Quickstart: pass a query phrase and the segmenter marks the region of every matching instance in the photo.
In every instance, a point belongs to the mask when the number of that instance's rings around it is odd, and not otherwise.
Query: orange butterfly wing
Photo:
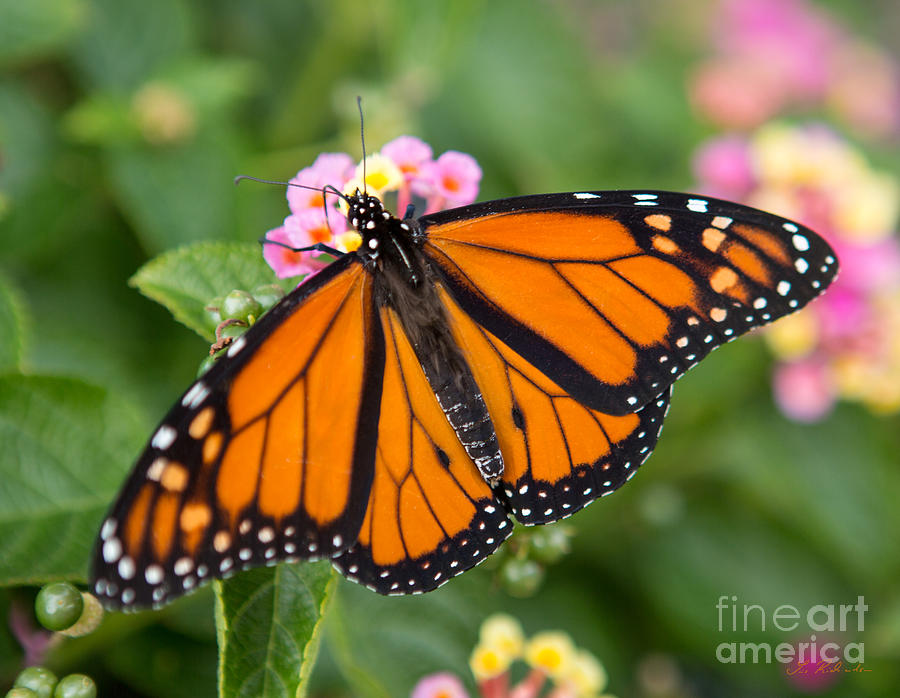
[[[94,589],[108,607],[148,606],[182,594],[209,577],[221,577],[237,569],[288,559],[330,557],[347,548],[357,539],[373,477],[376,425],[370,414],[378,412],[384,363],[384,341],[374,308],[371,278],[353,256],[347,256],[299,287],[230,346],[225,355],[185,393],[156,431],[104,523],[93,560]]]
[[[832,250],[817,235],[795,223],[750,208],[713,199],[662,192],[587,192],[514,198],[433,214],[420,220],[425,253],[459,305],[484,328],[582,404],[609,414],[625,415],[649,403],[714,348],[752,328],[794,311],[826,288],[838,269]]]
[[[380,311],[386,343],[383,396],[380,410],[374,481],[358,543],[333,561],[336,568],[349,578],[384,594],[405,594],[429,591],[488,557],[513,531],[504,509],[467,454],[445,416],[395,312],[383,306]]]
[[[633,476],[655,447],[669,403],[668,390],[638,412],[620,416],[609,415],[582,405],[487,330],[478,326],[443,289],[440,296],[446,305],[454,337],[462,348],[485,398],[504,458],[504,471],[496,492],[520,522],[526,525],[549,523],[571,515],[599,497],[610,494]]]

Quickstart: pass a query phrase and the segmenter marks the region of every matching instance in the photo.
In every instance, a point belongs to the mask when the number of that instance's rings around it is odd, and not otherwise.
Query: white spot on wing
[[[792,240],[794,247],[799,251],[803,252],[809,250],[809,243],[808,239],[804,236],[799,234],[793,234]],[[796,225],[792,228],[796,231]],[[784,227],[787,229],[787,223]]]
[[[107,540],[114,532],[117,524],[116,520],[112,518],[108,518],[104,523],[102,527],[100,536],[103,541]]]
[[[173,444],[177,436],[176,430],[172,427],[167,425],[162,425],[154,435],[151,441],[151,446],[160,450],[166,450]]]
[[[112,564],[118,560],[122,553],[122,546],[120,541],[116,538],[110,538],[103,544],[102,552],[105,562]]]
[[[234,340],[227,350],[227,357],[233,357],[239,353],[246,345],[246,338],[242,335]]]
[[[688,199],[686,204],[686,208],[694,212],[703,213],[707,212],[708,202],[702,199]]]
[[[575,193],[574,196],[576,199],[583,200],[600,198],[599,194],[584,192],[582,193]]]
[[[131,557],[125,556],[121,558],[118,564],[118,570],[119,574],[122,579],[130,579],[134,576],[135,570],[135,564]]]
[[[164,576],[164,572],[161,566],[153,564],[147,567],[145,571],[145,578],[148,584],[152,585],[156,585],[160,583]]]

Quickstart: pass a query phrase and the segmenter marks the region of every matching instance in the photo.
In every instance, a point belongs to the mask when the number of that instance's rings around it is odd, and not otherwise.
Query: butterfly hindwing
[[[157,605],[209,578],[224,576],[238,569],[288,559],[328,557],[351,546],[361,526],[371,481],[376,439],[375,424],[370,415],[379,409],[385,350],[381,327],[375,320],[370,275],[349,255],[295,290],[231,345],[221,359],[186,392],[155,432],[103,526],[93,562],[94,589],[109,608]]]
[[[380,310],[386,345],[383,395],[378,423],[378,445],[375,461],[375,476],[363,525],[356,545],[333,562],[344,575],[383,594],[421,593],[435,588],[489,556],[513,530],[505,511],[465,451],[440,406],[395,312],[385,307]]]
[[[794,311],[823,291],[838,270],[833,251],[818,236],[798,224],[758,210],[705,197],[661,192],[618,192],[613,191],[518,197],[429,215],[420,220],[425,251],[440,278],[466,313],[581,403],[610,414],[626,415],[649,403],[714,348],[749,330]]]
[[[461,347],[483,391],[504,458],[504,471],[496,492],[520,522],[527,525],[549,523],[571,515],[599,497],[609,494],[630,479],[655,447],[669,403],[669,389],[638,412],[619,416],[602,413],[581,404],[497,338],[466,315],[447,293],[441,291],[454,336]]]

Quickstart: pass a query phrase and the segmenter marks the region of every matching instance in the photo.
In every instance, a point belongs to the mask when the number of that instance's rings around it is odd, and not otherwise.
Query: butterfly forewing
[[[822,239],[801,225],[753,209],[708,198],[660,192],[588,192],[515,198],[434,214],[421,220],[425,252],[456,301],[477,322],[583,404],[610,414],[625,415],[649,403],[716,346],[799,308],[824,290],[838,270],[834,253]]]
[[[189,590],[207,578],[223,576],[235,570],[285,559],[328,557],[351,546],[359,532],[372,479],[376,424],[370,415],[379,409],[384,358],[382,328],[375,320],[370,276],[349,256],[293,292],[228,349],[225,356],[187,391],[155,432],[120,497],[105,520],[93,563],[94,588],[108,607],[156,605]]]

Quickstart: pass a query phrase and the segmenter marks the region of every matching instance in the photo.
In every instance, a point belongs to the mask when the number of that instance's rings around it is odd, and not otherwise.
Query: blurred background
[[[629,486],[571,519],[571,552],[537,570],[535,583],[517,587],[500,559],[422,598],[385,600],[342,580],[328,618],[311,696],[405,696],[426,674],[450,670],[475,691],[468,663],[482,619],[500,609],[519,619],[527,633],[559,628],[599,659],[609,676],[608,692],[622,697],[785,696],[892,696],[900,694],[900,428],[900,250],[896,233],[900,161],[900,5],[891,0],[691,0],[620,2],[561,0],[352,1],[116,0],[0,0],[0,332],[15,327],[22,341],[2,370],[77,378],[118,396],[146,434],[193,377],[208,345],[127,284],[140,265],[168,249],[199,240],[255,240],[288,215],[282,188],[231,181],[238,172],[285,180],[328,150],[360,155],[355,95],[362,95],[370,150],[404,133],[475,156],[484,171],[480,200],[551,191],[629,188],[674,189],[730,197],[802,220],[828,237],[842,259],[842,278],[821,302],[773,332],[724,347],[676,385],[672,407],[657,451]],[[105,695],[214,696],[217,658],[209,589],[157,613],[109,617],[97,633],[50,648],[45,662],[57,670],[90,672]],[[723,664],[715,655],[721,642],[806,642],[811,631],[720,627],[716,604],[722,596],[773,611],[780,607],[868,603],[864,629],[818,634],[864,645],[864,672],[793,678],[780,662]],[[24,580],[0,593],[0,684],[7,687],[24,661],[22,614],[33,594]],[[16,535],[9,490],[0,485],[5,535]],[[132,462],[107,476],[114,491]],[[91,539],[66,541],[87,555]],[[128,442],[136,457],[141,438]]]

